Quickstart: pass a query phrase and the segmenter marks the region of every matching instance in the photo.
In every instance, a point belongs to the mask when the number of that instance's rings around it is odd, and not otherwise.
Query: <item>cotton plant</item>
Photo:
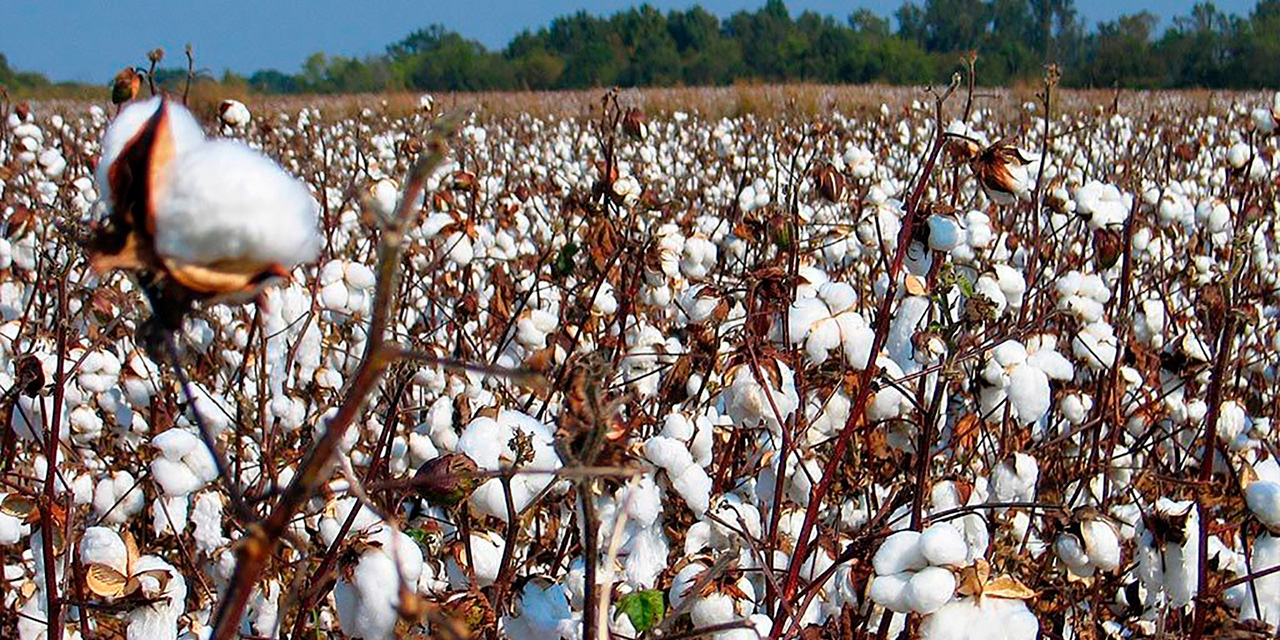
[[[856,291],[847,283],[825,282],[818,287],[817,296],[797,299],[788,310],[785,325],[781,323],[774,328],[775,339],[781,342],[785,339],[798,346],[802,345],[809,361],[817,366],[823,364],[834,350],[852,367],[859,370],[865,369],[870,358],[874,332],[867,321],[855,308],[858,298]]]

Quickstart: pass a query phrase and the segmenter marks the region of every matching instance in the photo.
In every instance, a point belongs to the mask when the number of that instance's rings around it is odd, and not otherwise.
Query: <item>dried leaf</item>
[[[924,280],[917,276],[909,274],[905,279],[905,288],[909,295],[916,296],[922,296],[928,294],[928,289]]]
[[[86,566],[85,585],[91,592],[100,597],[115,599],[124,596],[131,580],[114,568],[103,564],[92,563]]]
[[[982,595],[988,597],[1024,600],[1035,598],[1035,592],[1012,576],[1002,575],[987,583],[983,588]]]

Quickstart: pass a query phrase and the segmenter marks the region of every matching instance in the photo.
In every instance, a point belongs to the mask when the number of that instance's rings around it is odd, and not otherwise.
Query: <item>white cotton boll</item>
[[[1273,531],[1280,531],[1280,483],[1262,480],[1249,484],[1245,490],[1246,502],[1250,510],[1264,526]]]
[[[950,570],[940,567],[932,566],[925,568],[914,574],[909,583],[904,597],[910,604],[912,609],[920,613],[929,614],[938,610],[951,599],[956,587],[956,580],[954,575]]]
[[[1015,416],[1024,424],[1038,422],[1047,414],[1051,404],[1050,388],[1048,376],[1038,368],[1024,365],[1016,367],[1010,376],[1008,387],[1006,391]]]
[[[1264,108],[1256,108],[1251,113],[1251,118],[1256,129],[1261,133],[1266,134],[1270,134],[1274,132],[1276,128],[1276,121],[1272,115],[1271,110]]]
[[[200,552],[210,555],[230,541],[223,535],[222,517],[223,507],[221,497],[215,492],[210,491],[203,493],[196,497],[191,515],[191,519],[193,526],[193,537]]]
[[[163,560],[153,556],[141,556],[132,567],[134,574],[143,574],[140,580],[142,594],[155,602],[131,610],[128,614],[127,640],[171,640],[177,638],[179,618],[184,614],[187,591],[185,579],[177,569]],[[169,578],[162,583],[156,576],[145,574],[152,571],[166,573]]]
[[[173,177],[155,209],[155,246],[160,255],[183,262],[203,265],[236,261],[258,264],[278,264],[288,267],[313,260],[319,252],[318,207],[307,188],[269,159],[237,141],[221,140],[206,143],[177,158],[171,169]]]
[[[1038,466],[1035,458],[1024,453],[1014,453],[1012,458],[1001,463],[993,469],[991,483],[991,499],[996,502],[1030,502],[1035,500],[1035,485],[1038,478]]]
[[[128,471],[121,470],[115,472],[109,477],[99,481],[95,490],[93,502],[95,515],[109,523],[119,524],[126,522],[134,515],[140,512],[145,507],[145,494]]]
[[[1122,547],[1117,533],[1114,527],[1108,523],[1100,520],[1087,520],[1081,524],[1081,534],[1084,540],[1085,549],[1092,565],[1103,571],[1111,571],[1119,567],[1122,559]]]
[[[94,174],[102,197],[107,202],[111,202],[110,183],[108,177],[110,168],[119,157],[127,144],[132,141],[147,122],[156,112],[162,102],[160,97],[154,97],[148,100],[129,104],[122,109],[105,132],[101,145],[102,151]],[[203,143],[205,137],[201,126],[187,110],[174,102],[166,101],[165,106],[172,136],[175,154],[180,154]]]
[[[177,535],[184,532],[188,523],[189,500],[186,494],[173,496],[157,497],[151,504],[152,524],[154,535],[159,536],[169,534]]]
[[[920,535],[918,543],[922,555],[929,564],[937,566],[958,566],[965,563],[968,552],[968,547],[959,531],[948,523],[940,522],[927,527]]]
[[[876,552],[873,558],[873,567],[877,575],[888,575],[908,571],[914,571],[924,568],[928,563],[923,554],[919,544],[920,532],[909,530],[897,532],[887,537]]]
[[[479,586],[487,586],[493,584],[497,577],[505,544],[504,540],[496,534],[488,532],[471,533],[470,545],[475,579]],[[465,551],[459,546],[449,558],[446,566],[452,588],[465,588],[470,582],[464,569]]]
[[[5,513],[0,513],[0,545],[13,545],[26,536],[31,532],[30,524],[25,522],[21,519]],[[9,494],[0,493],[0,502]]]
[[[906,613],[912,610],[912,603],[908,595],[908,585],[915,574],[908,571],[885,575],[877,574],[871,585],[870,596],[873,601],[890,610],[899,613]]]
[[[948,252],[954,249],[964,241],[964,231],[953,217],[937,215],[931,215],[927,221],[929,233],[928,238],[929,248],[936,251]]]
[[[152,461],[150,468],[152,476],[162,489],[166,495],[173,496],[186,495],[199,490],[205,483],[187,466],[183,463],[166,458],[158,458]]]
[[[225,126],[233,128],[238,128],[246,126],[251,121],[251,115],[249,110],[242,102],[232,99],[226,99],[220,104],[218,108],[220,119]]]
[[[1240,621],[1261,620],[1275,626],[1280,625],[1280,572],[1246,582],[1235,588],[1239,591],[1237,598],[1241,604]],[[1253,543],[1250,565],[1254,574],[1280,565],[1280,540],[1270,534],[1264,534],[1257,537]],[[1249,572],[1242,564],[1236,571],[1238,578]],[[1252,594],[1248,590],[1256,590]],[[1255,595],[1257,603],[1255,608]]]
[[[398,617],[399,591],[400,579],[393,561],[379,549],[362,554],[354,569],[351,581],[341,580],[335,586],[334,594],[339,623],[343,633],[350,637],[365,640],[380,640],[392,638]]]
[[[399,186],[394,179],[384,178],[376,182],[370,189],[371,200],[377,211],[385,217],[388,217],[394,213],[399,199]]]
[[[129,560],[126,545],[120,534],[110,528],[99,526],[94,526],[86,529],[78,545],[80,561],[84,564],[100,564],[108,566],[123,574],[128,574],[129,570],[128,565]]]
[[[1065,533],[1058,536],[1054,544],[1054,550],[1058,557],[1067,565],[1071,572],[1079,576],[1086,577],[1091,576],[1094,572],[1094,568],[1090,563],[1090,558],[1079,538],[1069,533]]]
[[[695,562],[685,565],[673,578],[668,595],[668,599],[673,609],[681,607],[688,592],[695,584],[700,574],[709,568],[705,565]]]
[[[548,640],[552,638],[564,638],[572,636],[573,617],[564,587],[558,584],[551,584],[544,588],[532,581],[524,585],[519,598],[516,617],[505,619],[504,634],[514,640]]]

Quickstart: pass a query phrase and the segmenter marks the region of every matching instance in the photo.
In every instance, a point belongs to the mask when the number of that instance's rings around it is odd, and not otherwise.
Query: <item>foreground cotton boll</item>
[[[131,143],[161,106],[163,101],[159,96],[145,101],[132,103],[124,108],[111,123],[103,137],[101,144],[101,155],[98,161],[95,177],[99,192],[104,201],[110,202],[112,198],[110,175],[126,146]],[[206,138],[202,128],[189,111],[172,102],[164,101],[163,105],[168,117],[172,134],[174,154],[181,154],[203,143]]]
[[[956,528],[947,523],[937,523],[926,528],[919,536],[918,543],[921,554],[928,563],[935,566],[960,566],[966,562],[968,553],[968,547],[963,537]]]
[[[363,553],[352,571],[350,580],[340,580],[333,590],[340,625],[343,633],[350,637],[366,640],[382,640],[394,637],[395,624],[398,619],[396,607],[399,601],[400,578],[397,574],[395,562],[383,552],[375,550]]]
[[[573,638],[578,631],[577,627],[582,624],[574,618],[563,585],[551,584],[544,588],[531,581],[522,589],[518,603],[518,616],[504,620],[504,633],[514,640],[539,640],[555,638]]]
[[[1033,640],[1039,637],[1040,626],[1038,620],[1022,601],[1018,600],[988,597],[982,598],[970,597],[947,604],[925,619],[920,629],[920,637],[924,640]]]
[[[1155,532],[1147,528],[1144,522],[1139,522],[1138,575],[1147,590],[1147,605],[1166,603],[1170,606],[1181,607],[1190,603],[1198,591],[1198,577],[1199,547],[1198,542],[1199,514],[1193,501],[1174,501],[1162,497],[1157,502],[1151,517],[1162,520],[1168,532],[1157,537]]]
[[[128,615],[127,640],[177,640],[179,619],[185,612],[185,601],[187,593],[185,578],[177,569],[163,560],[153,556],[143,556],[136,561],[132,567],[134,574],[140,575],[141,593],[154,602],[131,610]],[[156,574],[166,574],[168,578],[162,581]]]
[[[155,213],[155,239],[157,251],[163,256],[185,263],[200,265],[238,264],[279,264],[288,267],[313,260],[319,252],[318,206],[306,188],[269,159],[237,141],[211,141],[177,158],[170,170],[173,178]]]

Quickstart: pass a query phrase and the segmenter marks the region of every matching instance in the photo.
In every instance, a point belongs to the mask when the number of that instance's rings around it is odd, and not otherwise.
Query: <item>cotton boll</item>
[[[1006,392],[1015,416],[1024,424],[1038,422],[1048,413],[1051,403],[1049,380],[1044,372],[1034,366],[1018,366],[1012,372]]]
[[[127,640],[150,640],[177,639],[178,621],[184,612],[187,589],[184,576],[173,566],[155,556],[141,556],[132,568],[135,575],[141,575],[141,594],[156,601],[131,610],[127,616],[129,622]],[[162,581],[147,572],[162,572],[168,575],[167,581]]]
[[[880,574],[876,575],[870,587],[870,596],[874,602],[892,611],[899,613],[911,612],[913,604],[908,596],[908,585],[915,574],[908,571],[886,575]]]
[[[1112,571],[1119,567],[1122,559],[1122,548],[1116,529],[1110,524],[1101,520],[1087,520],[1081,524],[1081,534],[1090,563],[1102,571]]]
[[[923,569],[913,575],[907,587],[904,597],[910,604],[912,610],[926,614],[934,613],[950,600],[956,588],[956,580],[954,574],[949,570],[934,565]]]
[[[1261,620],[1275,626],[1280,624],[1280,573],[1274,573],[1237,586],[1238,594],[1235,599],[1240,603],[1240,621]],[[1262,534],[1254,540],[1251,556],[1253,573],[1280,566],[1280,540],[1270,534]],[[1236,569],[1237,577],[1245,575],[1248,571],[1242,564]],[[1253,594],[1248,590],[1256,590]],[[1257,603],[1255,608],[1255,595]]]
[[[339,622],[343,633],[350,637],[365,640],[380,640],[392,638],[398,616],[399,591],[400,579],[393,560],[379,549],[363,553],[353,570],[351,580],[340,579],[334,589],[334,595]]]
[[[105,132],[101,145],[102,151],[96,168],[95,177],[104,201],[111,202],[109,171],[126,147],[164,103],[173,140],[174,154],[180,154],[203,143],[205,138],[204,133],[200,125],[188,111],[172,101],[163,101],[159,96],[144,101],[131,103],[122,109]]]
[[[1250,510],[1264,526],[1273,531],[1280,531],[1280,483],[1268,481],[1256,481],[1249,484],[1245,489],[1246,502]]]
[[[1016,453],[1012,458],[1001,463],[993,469],[990,485],[992,489],[992,500],[996,502],[1032,502],[1035,498],[1035,486],[1039,472],[1036,460],[1032,457],[1023,453]]]
[[[573,633],[575,624],[564,587],[558,584],[550,584],[544,588],[532,581],[523,586],[518,604],[518,615],[513,618],[507,618],[504,631],[506,635],[514,640],[544,640],[552,638],[568,638],[575,637]]]
[[[886,538],[877,551],[873,558],[873,567],[877,575],[887,575],[899,573],[905,571],[915,571],[926,567],[927,563],[919,543],[921,532],[907,530],[897,532]]]
[[[945,522],[941,522],[932,525],[921,532],[918,542],[919,548],[925,560],[930,564],[936,566],[959,566],[965,563],[968,552],[968,548],[961,534],[956,528]]]
[[[933,215],[928,218],[927,222],[929,233],[929,248],[936,251],[948,252],[960,245],[964,238],[964,231],[953,218],[937,215]]]
[[[496,580],[506,542],[499,535],[489,532],[472,532],[470,540],[471,561],[476,581],[481,587],[491,585]],[[465,588],[470,582],[465,569],[467,557],[461,544],[458,544],[448,558],[446,566],[452,588],[457,589]]]
[[[123,574],[127,575],[129,571],[128,564],[129,560],[126,545],[120,534],[110,528],[99,526],[94,526],[86,529],[78,545],[80,561],[85,564],[100,564],[110,567]]]
[[[238,141],[223,140],[206,143],[176,158],[171,169],[173,177],[155,209],[155,246],[161,255],[183,263],[205,265],[237,261],[253,264],[293,266],[313,260],[319,252],[318,206],[306,188],[272,161]]]

